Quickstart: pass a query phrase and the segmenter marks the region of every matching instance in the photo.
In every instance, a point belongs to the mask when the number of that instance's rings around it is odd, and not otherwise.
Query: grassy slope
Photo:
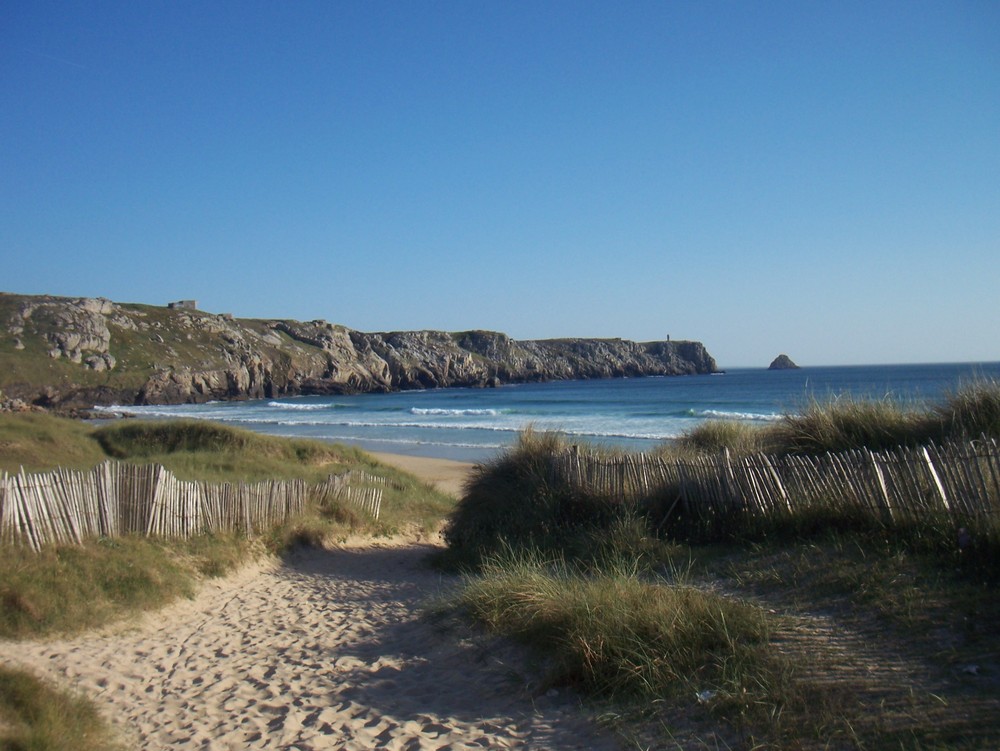
[[[132,537],[96,540],[81,546],[49,546],[39,554],[14,546],[0,546],[0,638],[22,638],[77,632],[139,611],[158,608],[175,598],[192,595],[201,578],[225,574],[249,558],[281,551],[293,544],[315,542],[355,532],[387,534],[405,530],[434,530],[454,501],[401,471],[380,464],[359,450],[319,442],[283,440],[205,423],[123,421],[96,429],[86,424],[42,414],[0,415],[0,470],[42,470],[58,466],[84,469],[111,458],[140,463],[162,463],[181,478],[220,481],[301,478],[316,482],[335,472],[357,469],[392,480],[386,489],[378,522],[346,506],[312,507],[304,516],[270,532],[263,540],[250,541],[231,535],[204,536],[182,541]],[[87,751],[114,747],[107,729],[87,701],[61,693],[21,671],[2,669],[0,673],[0,749],[56,750],[72,747]]]
[[[563,448],[557,436],[528,434],[515,449],[482,467],[451,518],[443,564],[475,571],[457,605],[489,627],[528,642],[550,666],[549,681],[570,683],[615,701],[607,714],[642,748],[740,748],[991,749],[1000,747],[1000,637],[996,570],[974,545],[963,549],[948,528],[890,531],[869,520],[805,517],[753,533],[730,528],[717,542],[656,538],[640,503],[631,506],[560,487],[547,470],[546,456]],[[815,414],[793,425],[799,446],[889,433],[880,408],[848,408],[840,403],[832,415]],[[947,424],[954,436],[1000,435],[993,411],[1000,389],[991,385],[953,398],[912,425]],[[753,446],[741,429],[722,428],[698,437],[712,451],[723,445]],[[720,617],[730,640],[700,644],[695,635],[716,633]],[[725,612],[732,604],[749,609],[750,618]],[[762,644],[756,618],[769,634]],[[923,440],[911,431],[905,441]],[[664,613],[658,601],[673,602]],[[755,647],[738,653],[734,645]]]
[[[0,469],[39,471],[57,466],[85,469],[110,458],[143,464],[162,464],[182,479],[197,479],[215,482],[300,478],[314,483],[354,468],[392,481],[384,490],[381,514],[377,521],[346,507],[311,507],[306,514],[254,543],[227,535],[204,536],[185,541],[132,538],[93,541],[83,546],[50,546],[38,556],[15,546],[0,546],[0,567],[6,574],[0,584],[0,636],[19,637],[86,628],[138,609],[154,608],[173,598],[190,593],[201,576],[224,574],[242,561],[267,549],[278,553],[290,544],[360,531],[383,535],[408,530],[427,532],[436,529],[454,501],[397,469],[382,465],[358,449],[316,441],[283,439],[198,421],[119,421],[96,428],[81,422],[40,414],[0,414]]]
[[[0,666],[0,717],[6,721],[0,723],[0,748],[4,751],[40,751],[73,749],[77,751],[113,751],[121,747],[92,704],[83,698],[56,688],[26,673]]]

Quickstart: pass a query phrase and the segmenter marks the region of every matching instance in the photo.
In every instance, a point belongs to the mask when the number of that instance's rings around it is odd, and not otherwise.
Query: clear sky
[[[0,15],[0,290],[160,304],[193,297],[204,310],[242,317],[324,319],[366,331],[421,329],[503,331],[518,339],[576,336],[701,340],[722,367],[765,366],[781,351],[803,365],[1000,360],[1000,2],[936,2],[514,1],[132,2],[5,0]]]

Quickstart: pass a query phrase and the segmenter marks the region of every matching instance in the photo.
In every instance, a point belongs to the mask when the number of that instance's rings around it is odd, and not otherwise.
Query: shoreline
[[[367,453],[382,463],[410,473],[439,490],[460,499],[467,481],[471,478],[477,465],[473,463],[441,458],[435,458],[385,452],[367,451]]]

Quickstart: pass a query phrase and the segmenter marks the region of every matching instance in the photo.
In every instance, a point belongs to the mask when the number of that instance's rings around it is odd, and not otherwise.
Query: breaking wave
[[[689,410],[689,415],[693,417],[700,417],[712,419],[743,421],[760,421],[773,422],[782,420],[782,415],[774,414],[739,412],[726,411],[707,409],[709,410]]]
[[[294,404],[272,401],[267,403],[267,407],[293,411],[320,411],[338,408],[343,405],[333,404]]]
[[[422,408],[413,407],[409,410],[410,414],[420,416],[485,416],[494,417],[505,413],[500,410],[486,408],[472,409]]]

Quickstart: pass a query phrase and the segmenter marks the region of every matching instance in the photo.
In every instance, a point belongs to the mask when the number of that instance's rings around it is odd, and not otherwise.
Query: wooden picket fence
[[[704,514],[727,514],[738,511],[757,516],[772,516],[819,508],[869,512],[891,522],[911,521],[942,513],[961,519],[996,517],[1000,509],[1000,445],[993,439],[972,442],[877,452],[858,450],[815,457],[755,455],[735,458],[728,453],[691,459],[669,459],[654,455],[634,454],[612,457],[571,449],[556,456],[552,462],[553,481],[625,501],[638,500],[669,488],[686,511]]]
[[[91,537],[113,537],[130,534],[188,537],[201,533],[236,532],[251,536],[302,512],[310,496],[321,501],[345,501],[358,506],[377,519],[381,507],[382,488],[352,487],[349,475],[331,476],[318,487],[301,480],[248,483],[213,483],[177,480],[166,468],[156,465],[141,466],[108,461],[88,471],[57,470],[43,473],[0,473],[0,543],[22,543],[38,550],[47,543],[79,543]]]
[[[402,485],[387,478],[358,470],[350,470],[340,475],[331,475],[318,490],[317,497],[320,502],[333,502],[342,501],[357,506],[377,520],[379,518],[384,487],[390,487],[400,490],[405,489]]]

